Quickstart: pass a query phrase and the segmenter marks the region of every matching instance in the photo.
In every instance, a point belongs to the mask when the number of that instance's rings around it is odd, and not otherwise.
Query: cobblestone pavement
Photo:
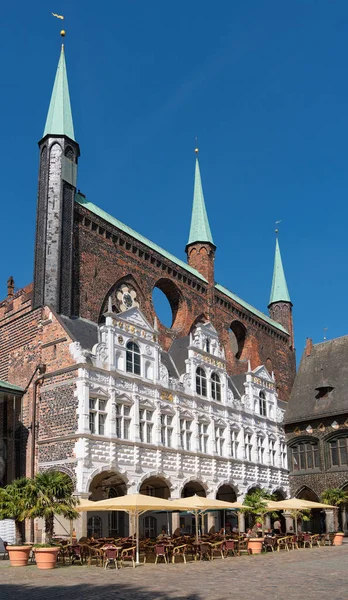
[[[278,600],[326,598],[332,600],[348,600],[348,543],[340,547],[327,547],[295,550],[258,556],[231,557],[224,560],[217,559],[212,562],[191,562],[187,564],[150,564],[142,565],[134,569],[128,565],[123,569],[118,570],[74,565],[60,566],[50,571],[38,571],[35,565],[19,568],[10,567],[9,562],[0,560],[0,600],[27,600],[59,600],[63,599],[80,600],[94,600],[102,598],[120,600],[219,600],[232,599],[237,600],[249,598]]]

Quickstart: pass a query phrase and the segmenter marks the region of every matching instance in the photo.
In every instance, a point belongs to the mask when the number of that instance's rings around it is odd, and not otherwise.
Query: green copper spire
[[[61,52],[56,74],[53,90],[43,136],[44,138],[47,134],[56,135],[64,135],[75,141],[68,83],[64,50],[64,44],[62,44]]]
[[[195,173],[194,192],[192,213],[190,230],[188,244],[186,245],[197,242],[208,242],[214,245],[207,214],[205,204],[201,179],[198,157],[197,155],[196,160]],[[198,154],[198,150],[196,150],[196,154]]]
[[[277,236],[276,241],[274,268],[272,286],[269,304],[277,302],[291,302],[288,290],[283,267],[279,245]]]

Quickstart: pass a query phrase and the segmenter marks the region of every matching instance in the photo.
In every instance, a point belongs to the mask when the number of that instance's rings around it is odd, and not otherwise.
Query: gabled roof
[[[276,241],[273,277],[272,286],[269,304],[276,302],[291,302],[289,294],[284,271],[282,261],[278,240],[277,236]]]
[[[78,317],[72,317],[70,318],[61,314],[56,316],[73,341],[80,342],[82,349],[88,350],[92,350],[93,346],[98,343],[98,324],[88,320]]]
[[[289,400],[285,419],[287,423],[306,421],[336,414],[348,413],[348,396],[347,392],[348,370],[348,335],[313,345],[309,356],[304,352]],[[334,388],[322,397],[318,397],[318,388],[326,388],[324,387]]]
[[[229,290],[223,286],[219,284],[215,284],[215,289],[219,291],[227,296],[232,299],[241,306],[258,317],[260,318],[273,327],[280,330],[285,333],[289,335],[287,331],[283,326],[272,319],[251,305],[240,298]]]
[[[49,134],[54,135],[65,135],[75,141],[73,123],[69,91],[64,50],[64,45],[62,45],[61,52],[56,74],[48,113],[45,126],[43,137]]]
[[[113,225],[125,233],[142,243],[188,272],[195,276],[197,278],[206,283],[207,281],[198,271],[162,248],[123,223],[89,201],[85,198],[78,194],[76,194],[75,201],[80,205],[84,207],[107,222]]]
[[[195,173],[194,190],[192,213],[189,237],[187,245],[197,242],[207,242],[214,245],[207,214],[204,198],[199,165],[198,156],[196,159]]]

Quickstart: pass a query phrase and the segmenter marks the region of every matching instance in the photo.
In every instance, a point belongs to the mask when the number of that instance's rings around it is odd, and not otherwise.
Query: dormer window
[[[318,393],[315,395],[316,399],[326,398],[334,388],[331,386],[320,386],[322,387],[318,387],[314,390]]]
[[[221,400],[221,385],[219,376],[215,373],[214,372],[211,376],[211,393],[212,399],[220,402]]]
[[[262,391],[260,391],[259,396],[259,414],[262,416],[267,416],[267,412],[266,397],[264,392]]]
[[[207,380],[205,371],[200,367],[199,366],[196,370],[196,392],[200,395],[206,397],[207,395]]]
[[[210,353],[210,346],[211,348],[210,339],[208,338],[206,338],[205,343],[205,351],[208,353]]]
[[[129,341],[126,346],[126,371],[133,374],[140,375],[141,371],[140,366],[140,351],[139,347],[135,342]]]

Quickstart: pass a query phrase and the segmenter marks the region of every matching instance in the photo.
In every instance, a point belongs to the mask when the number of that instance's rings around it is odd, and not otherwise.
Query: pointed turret
[[[64,44],[62,44],[60,56],[57,69],[50,103],[45,126],[43,137],[47,135],[64,135],[75,141],[69,90],[65,58]]]
[[[284,272],[280,250],[279,245],[278,238],[277,236],[276,241],[273,277],[272,286],[269,304],[280,301],[285,302],[291,302],[289,293]]]
[[[293,349],[294,343],[293,323],[292,312],[292,305],[286,281],[280,250],[278,239],[278,232],[276,229],[276,241],[273,276],[271,293],[268,307],[271,318],[281,324],[287,330],[290,335],[290,345]]]
[[[72,313],[72,302],[73,284],[72,279],[74,202],[76,190],[78,157],[80,153],[78,144],[75,140],[69,92],[64,50],[62,46],[45,126],[43,137],[39,143],[40,153],[39,180],[36,227],[33,303],[34,308],[47,305],[68,316]],[[66,35],[62,30],[61,35]]]
[[[197,154],[196,159],[195,173],[194,190],[193,203],[189,239],[187,245],[198,242],[207,242],[214,245],[205,204],[201,178],[198,156]]]
[[[193,203],[190,231],[186,249],[189,265],[196,269],[206,278],[209,283],[214,284],[214,262],[216,246],[214,245],[206,209],[201,178],[198,156],[198,149],[196,149],[196,158],[195,173]]]

